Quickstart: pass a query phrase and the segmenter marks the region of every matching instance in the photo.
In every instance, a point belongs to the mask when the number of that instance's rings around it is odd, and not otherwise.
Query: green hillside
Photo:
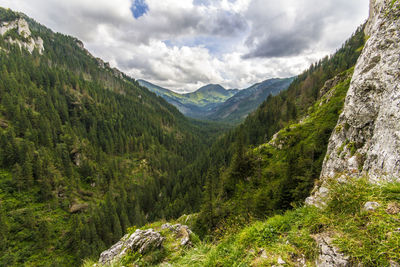
[[[329,183],[330,193],[327,197],[327,206],[321,209],[311,206],[298,207],[282,214],[273,216],[263,221],[259,220],[249,223],[244,227],[227,233],[217,242],[199,241],[198,237],[192,235],[193,246],[189,248],[176,246],[176,236],[159,227],[166,222],[158,222],[146,225],[143,229],[151,228],[161,232],[162,236],[166,238],[163,247],[151,251],[144,255],[132,253],[111,265],[116,267],[127,266],[165,266],[167,261],[171,266],[227,266],[315,266],[318,260],[319,242],[325,238],[331,239],[338,248],[347,255],[351,266],[355,265],[372,266],[390,266],[393,262],[400,261],[400,236],[391,231],[398,228],[398,215],[389,211],[395,207],[400,207],[400,201],[398,197],[400,190],[400,183],[395,183],[372,185],[364,179],[350,179],[345,183],[341,184],[333,181]],[[367,211],[363,207],[369,200],[379,203],[380,207],[372,211]],[[87,260],[82,267],[92,267],[97,261]],[[173,223],[182,223],[186,219],[182,217]]]
[[[179,94],[172,91],[153,84],[143,80],[138,80],[139,84],[147,88],[163,98],[171,104],[177,107],[179,111],[189,117],[206,120],[235,124],[242,122],[246,118],[248,114],[255,110],[269,95],[277,95],[281,90],[286,90],[295,78],[286,78],[284,79],[270,79],[253,85],[248,88],[240,90],[236,89],[227,90],[220,85],[216,84],[211,84],[204,86],[193,92],[184,94]]]
[[[367,38],[362,25],[333,55],[321,59],[295,78],[267,80],[240,91],[224,89],[221,85],[210,84],[188,94],[179,94],[142,80],[137,81],[90,54],[78,39],[54,32],[23,14],[0,8],[0,266],[285,266],[316,266],[322,243],[326,239],[348,257],[351,266],[395,266],[400,260],[400,183],[369,184],[366,178],[354,179],[346,176],[326,181],[328,192],[321,208],[303,205],[304,201],[318,181],[331,134],[340,130],[336,125],[343,108],[356,63]],[[123,254],[114,254],[112,264],[107,257],[110,248]],[[365,207],[368,202],[376,202],[371,210]],[[129,240],[135,235],[143,234],[142,239]],[[241,123],[236,127],[225,122]],[[102,265],[98,259],[106,259]]]
[[[176,107],[181,112],[187,116],[194,118],[205,118],[209,111],[225,101],[237,93],[238,90],[225,90],[222,86],[218,85],[207,85],[191,93],[181,94],[176,93],[172,91],[153,84],[143,80],[138,80],[139,84],[147,88],[151,91],[155,93],[163,98],[168,102]]]
[[[16,28],[10,30],[0,37],[0,216],[0,265],[5,266],[25,264],[31,266],[76,266],[84,257],[94,256],[120,238],[129,225],[138,225],[160,218],[167,218],[198,210],[201,197],[201,186],[196,179],[186,176],[187,168],[199,157],[207,142],[207,125],[189,122],[176,108],[141,86],[135,81],[90,54],[76,38],[53,32],[22,14],[0,8],[1,23],[23,19],[29,23],[30,36],[20,36]],[[10,43],[9,39],[23,43],[43,39],[43,52],[37,46],[32,52]],[[196,189],[189,195],[186,190],[189,186]]]
[[[204,167],[208,170],[202,174],[206,185],[205,196],[198,224],[199,232],[209,232],[232,222],[233,218],[242,224],[253,217],[261,219],[271,215],[291,208],[292,203],[302,203],[309,194],[316,179],[318,179],[329,138],[332,131],[336,124],[351,77],[348,73],[355,64],[364,43],[363,27],[360,27],[354,35],[333,55],[325,58],[311,67],[295,79],[288,89],[275,96],[269,96],[266,101],[239,126],[218,139],[213,145],[208,153],[210,160]],[[265,147],[265,154],[254,154],[252,149],[269,142],[275,137],[284,134],[288,146],[277,149],[269,146]],[[334,92],[338,95],[325,105],[318,107],[319,103],[328,90],[333,90],[328,85],[337,86]]]
[[[212,109],[207,116],[207,120],[208,119],[215,121],[236,122],[243,122],[248,115],[259,107],[261,103],[265,101],[269,95],[275,95],[282,91],[287,89],[295,78],[286,78],[284,79],[270,79],[253,85],[248,88],[240,90],[240,91],[221,104]]]

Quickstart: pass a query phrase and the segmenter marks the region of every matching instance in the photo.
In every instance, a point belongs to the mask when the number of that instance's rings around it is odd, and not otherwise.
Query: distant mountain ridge
[[[147,88],[178,108],[184,115],[195,118],[219,121],[239,122],[246,118],[246,116],[254,110],[270,95],[275,95],[281,91],[287,89],[295,77],[282,79],[276,78],[257,83],[245,89],[226,89],[218,84],[208,84],[191,93],[182,94],[176,93],[168,89],[164,88],[143,80],[137,80],[140,85]]]
[[[218,84],[209,84],[204,86],[193,92],[184,94],[184,96],[188,97],[189,99],[193,100],[201,105],[205,105],[205,106],[209,103],[218,103],[226,101],[228,99],[236,94],[240,90],[236,89],[226,89],[220,85]]]
[[[236,94],[220,105],[215,108],[212,113],[208,115],[208,119],[212,120],[221,121],[240,121],[245,119],[247,115],[253,111],[270,95],[275,95],[282,91],[287,89],[294,79],[294,77],[290,78],[280,79],[279,78],[269,79],[264,81],[260,83],[255,84],[246,89],[241,90]]]
[[[210,84],[200,88],[194,92],[183,94],[176,93],[170,90],[156,85],[151,83],[144,80],[136,80],[140,85],[145,87],[163,98],[168,102],[178,108],[179,111],[187,116],[195,118],[203,118],[205,114],[214,108],[219,104],[224,102],[232,96],[237,93],[238,90],[227,90],[220,85],[216,85]]]

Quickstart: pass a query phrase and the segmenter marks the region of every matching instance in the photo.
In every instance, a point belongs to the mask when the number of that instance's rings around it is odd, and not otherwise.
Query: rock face
[[[369,38],[357,62],[349,90],[347,94],[343,111],[339,118],[336,129],[330,139],[320,178],[323,186],[315,189],[313,195],[305,201],[309,204],[318,205],[321,201],[321,196],[326,193],[324,182],[327,178],[339,176],[343,174],[357,177],[365,175],[373,182],[399,180],[400,176],[400,34],[400,1],[384,0],[370,0],[370,15],[365,32]]]
[[[133,250],[143,254],[153,249],[157,248],[161,246],[164,239],[161,234],[153,230],[154,229],[142,230],[139,229],[129,236],[128,234],[123,237],[120,241],[115,244],[109,249],[101,253],[99,263],[103,265],[112,263],[112,262],[121,258],[129,252]]]
[[[16,19],[18,20],[7,22],[0,22],[0,34],[3,35],[11,30],[16,29],[18,34],[22,39],[13,39],[10,37],[8,37],[7,41],[12,44],[16,44],[21,48],[27,49],[31,54],[36,47],[41,55],[43,54],[44,48],[43,41],[40,37],[34,38],[31,36],[31,32],[28,24],[26,20],[22,18]]]

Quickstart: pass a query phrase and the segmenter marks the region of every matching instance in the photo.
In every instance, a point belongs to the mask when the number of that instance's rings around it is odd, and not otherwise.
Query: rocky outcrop
[[[44,50],[43,41],[40,37],[34,38],[31,36],[31,32],[28,24],[26,20],[22,18],[20,18],[14,21],[5,22],[1,22],[0,27],[0,35],[4,35],[11,30],[17,30],[18,35],[22,38],[17,39],[13,39],[11,36],[7,38],[7,41],[12,44],[17,44],[21,49],[23,48],[29,51],[31,54],[35,48],[38,49],[39,53],[42,54]]]
[[[110,69],[110,70],[113,74],[116,77],[122,79],[124,78],[124,74],[119,69],[115,68],[111,68],[110,63],[106,62],[104,62],[101,58],[95,57],[85,48],[83,42],[77,39],[76,38],[75,42],[78,47],[85,52],[85,54],[94,59],[95,59],[96,62],[99,68],[106,69]]]
[[[349,258],[340,252],[336,247],[332,245],[332,240],[328,233],[324,233],[314,236],[314,240],[315,240],[318,246],[319,251],[319,255],[316,260],[315,265],[319,267],[343,267],[350,266]]]
[[[192,234],[192,232],[189,228],[188,226],[179,224],[171,225],[168,223],[162,225],[161,229],[168,229],[174,233],[176,237],[181,238],[180,243],[181,246],[192,246],[192,243],[190,239],[190,234]]]
[[[161,248],[166,240],[165,246],[176,249],[177,251],[180,249],[189,247],[193,245],[191,236],[192,232],[187,225],[177,224],[172,225],[167,223],[162,225],[160,231],[152,229],[142,230],[138,229],[131,235],[127,234],[118,242],[109,249],[101,253],[99,260],[99,265],[105,265],[114,263],[125,256],[132,250],[141,254],[151,253],[154,249]]]
[[[161,236],[160,232],[157,232],[152,229],[143,230],[137,229],[132,235],[126,234],[120,241],[115,244],[109,249],[101,253],[99,261],[99,264],[106,265],[104,264],[109,264],[121,258],[126,255],[130,251],[137,251],[142,254],[146,253],[153,249],[161,247],[162,243],[165,238]]]
[[[370,0],[370,16],[366,28],[366,34],[369,38],[356,64],[349,90],[347,94],[343,111],[339,118],[337,126],[330,139],[320,178],[322,181],[321,186],[316,188],[312,196],[307,199],[306,203],[318,205],[321,201],[321,197],[327,193],[323,182],[327,179],[343,175],[350,176],[367,176],[373,182],[400,180],[400,61],[400,1],[384,0]]]
[[[77,213],[82,211],[86,211],[84,210],[88,209],[89,205],[88,203],[74,203],[70,206],[69,211],[71,213]]]

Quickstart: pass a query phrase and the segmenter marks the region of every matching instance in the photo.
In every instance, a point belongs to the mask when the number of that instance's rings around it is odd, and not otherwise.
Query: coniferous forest
[[[155,219],[176,217],[183,213],[190,213],[199,209],[202,196],[202,183],[195,162],[204,160],[199,157],[215,134],[224,128],[217,125],[208,125],[206,131],[202,122],[190,121],[159,97],[140,86],[132,79],[114,69],[100,66],[99,61],[82,48],[78,39],[53,32],[22,15],[1,8],[0,21],[15,20],[21,16],[29,22],[33,37],[42,37],[45,49],[42,56],[36,48],[31,55],[28,51],[6,42],[8,35],[0,36],[0,57],[1,73],[0,88],[1,112],[0,116],[1,212],[1,250],[0,265],[17,265],[22,263],[63,265],[76,264],[85,257],[98,254],[120,238],[128,226],[140,226]]]
[[[237,232],[247,225],[299,207],[310,193],[319,176],[330,136],[337,123],[357,60],[365,43],[364,26],[360,26],[350,38],[335,53],[316,62],[294,79],[289,88],[274,96],[270,95],[244,122],[236,126],[187,118],[165,100],[139,85],[137,81],[90,54],[78,39],[54,32],[23,14],[0,8],[0,23],[24,19],[29,23],[30,38],[43,40],[43,52],[36,48],[31,52],[8,40],[30,41],[13,29],[0,37],[0,266],[80,266],[86,258],[97,261],[99,254],[118,241],[128,231],[156,221],[176,220],[183,215],[193,215],[192,229],[202,242],[218,242],[228,233]]]

